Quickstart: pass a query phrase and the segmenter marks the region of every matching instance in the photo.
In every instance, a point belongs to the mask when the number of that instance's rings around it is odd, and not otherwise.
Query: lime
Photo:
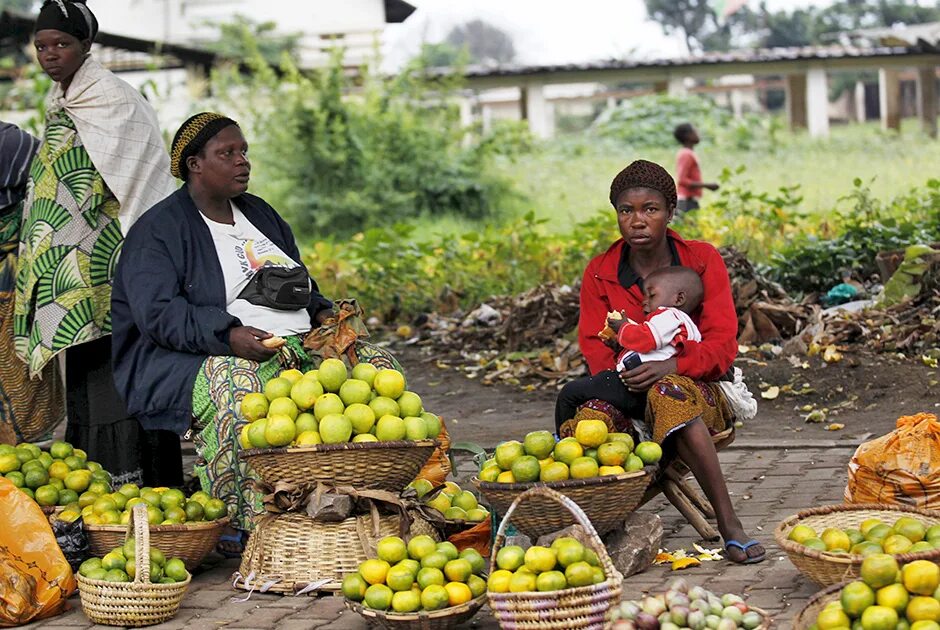
[[[442,609],[449,606],[449,596],[447,591],[442,584],[430,584],[422,590],[421,597],[421,604],[424,609],[430,611]]]
[[[374,583],[366,589],[363,600],[366,607],[377,610],[386,610],[391,606],[394,593],[389,587],[381,583]]]
[[[204,508],[205,519],[208,521],[216,520],[224,517],[228,515],[227,507],[222,500],[216,498],[212,498],[205,503]]]
[[[163,570],[163,574],[177,582],[182,582],[186,580],[189,575],[185,567],[184,563],[181,558],[174,557],[166,561]]]
[[[367,589],[369,585],[359,573],[353,573],[345,576],[342,583],[341,589],[345,597],[353,601],[360,602],[363,600]]]

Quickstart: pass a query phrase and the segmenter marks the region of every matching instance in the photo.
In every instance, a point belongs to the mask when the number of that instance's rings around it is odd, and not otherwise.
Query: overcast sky
[[[434,42],[442,40],[454,25],[478,18],[493,24],[512,34],[519,63],[530,64],[569,63],[623,57],[632,52],[647,57],[665,57],[685,54],[685,47],[680,38],[666,36],[657,24],[647,22],[643,0],[577,0],[573,2],[558,0],[408,0],[418,9],[405,23],[387,26],[385,40],[386,66],[395,67],[415,54],[423,41]],[[826,0],[766,0],[771,9],[800,7],[810,5],[825,6],[831,3]],[[750,4],[756,5],[759,0],[750,0]]]

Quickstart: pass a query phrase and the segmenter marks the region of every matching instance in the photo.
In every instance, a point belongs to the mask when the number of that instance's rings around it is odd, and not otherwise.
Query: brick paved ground
[[[743,566],[725,562],[710,562],[681,573],[693,584],[701,584],[716,592],[735,592],[746,596],[749,602],[772,613],[777,627],[789,627],[791,618],[818,588],[799,574],[772,540],[773,529],[780,520],[804,507],[840,502],[846,479],[846,466],[853,447],[842,443],[815,444],[812,448],[793,448],[794,444],[782,442],[738,443],[720,454],[734,500],[746,528],[768,547],[768,560],[759,565]],[[237,567],[237,561],[214,556],[195,577],[178,615],[170,622],[153,627],[163,629],[179,628],[194,629],[218,628],[299,630],[328,627],[332,630],[358,629],[367,627],[359,616],[344,609],[341,598],[328,596],[318,598],[255,594],[246,602],[233,602],[232,598],[244,595],[230,587],[231,574]],[[660,498],[642,508],[660,514],[666,534],[665,545],[672,549],[683,547],[690,549],[697,536],[674,509]],[[674,575],[665,567],[654,567],[644,573],[628,578],[624,585],[624,597],[637,598],[643,591],[660,589]],[[72,598],[73,610],[56,618],[27,626],[31,628],[95,628],[82,613],[77,596]],[[498,628],[485,608],[467,627],[485,629]],[[470,471],[469,462],[461,462],[460,478]]]

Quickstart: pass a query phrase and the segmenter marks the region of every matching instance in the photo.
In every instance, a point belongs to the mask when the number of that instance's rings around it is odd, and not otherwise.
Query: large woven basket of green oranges
[[[828,586],[859,577],[863,560],[871,554],[886,553],[894,557],[901,566],[917,560],[940,561],[940,513],[906,506],[874,504],[839,504],[806,509],[781,521],[774,532],[775,541],[787,554],[792,563],[805,575],[822,586]]]

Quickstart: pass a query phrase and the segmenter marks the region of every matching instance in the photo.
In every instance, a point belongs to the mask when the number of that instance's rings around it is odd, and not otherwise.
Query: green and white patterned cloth
[[[21,226],[14,317],[14,337],[17,356],[28,364],[30,376],[36,376],[52,358],[67,348],[111,334],[110,312],[111,282],[123,239],[118,216],[119,204],[92,163],[71,119],[62,109],[48,116],[42,145],[31,166],[29,187]]]
[[[273,358],[261,363],[233,356],[211,356],[206,359],[197,375],[193,388],[194,444],[198,453],[194,471],[204,491],[224,501],[229,508],[234,528],[246,531],[253,529],[253,519],[264,512],[260,495],[253,487],[253,481],[258,478],[252,469],[238,458],[239,436],[247,421],[238,414],[241,401],[247,393],[263,391],[265,384],[283,370],[296,369],[304,372],[318,366],[321,360],[318,356],[312,357],[303,346],[303,338],[297,335],[286,337],[286,344]],[[371,363],[380,369],[391,368],[401,371],[401,365],[387,350],[357,339],[354,348],[357,361]]]

